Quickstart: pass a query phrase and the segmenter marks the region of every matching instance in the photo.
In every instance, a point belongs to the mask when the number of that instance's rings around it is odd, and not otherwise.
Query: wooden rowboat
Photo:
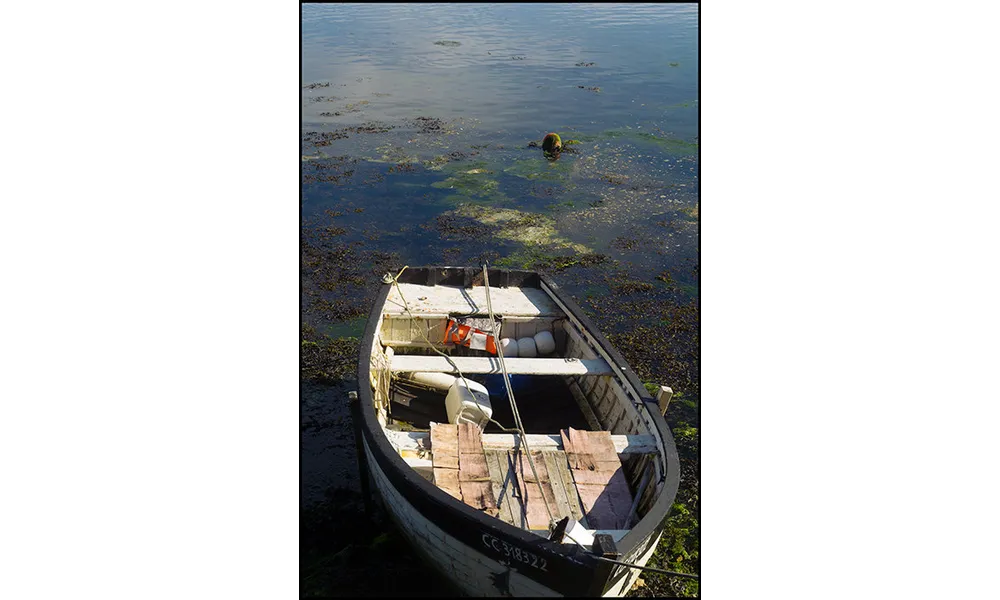
[[[671,391],[665,387],[654,400],[628,365],[570,298],[545,276],[529,271],[451,267],[421,267],[386,276],[373,306],[361,346],[359,372],[360,390],[354,402],[361,460],[381,504],[418,553],[466,594],[496,596],[623,596],[641,571],[654,551],[679,484],[679,462],[673,439],[662,416]]]

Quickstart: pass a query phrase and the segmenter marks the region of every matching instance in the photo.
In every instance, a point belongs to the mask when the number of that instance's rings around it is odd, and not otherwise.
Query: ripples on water
[[[662,120],[667,107],[697,99],[697,5],[554,4],[306,5],[302,5],[302,82],[329,81],[358,83],[350,90],[357,95],[392,92],[369,110],[370,118],[383,119],[412,115],[413,110],[472,116],[491,127],[529,132],[566,125],[632,125]],[[689,137],[697,136],[695,110],[678,121],[675,133]],[[321,122],[318,107],[304,106],[303,122]],[[602,94],[587,94],[576,85],[599,86]],[[441,40],[460,42],[456,48],[433,44]],[[579,62],[596,62],[595,67],[574,67]]]

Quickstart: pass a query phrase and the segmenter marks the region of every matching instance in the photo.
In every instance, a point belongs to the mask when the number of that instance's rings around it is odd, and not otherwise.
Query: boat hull
[[[354,414],[360,429],[361,453],[365,467],[386,511],[413,547],[434,567],[466,594],[480,596],[619,596],[627,593],[640,570],[602,561],[585,548],[572,544],[557,543],[499,521],[455,500],[409,467],[389,443],[376,417],[371,389],[362,385]],[[657,414],[656,430],[666,443],[662,449],[668,468],[664,490],[649,512],[617,545],[620,561],[643,565],[654,552],[676,491],[679,478],[677,455],[668,429]],[[550,293],[566,307],[567,312],[584,324],[618,364],[624,366],[624,361],[602,337],[574,303],[560,293],[557,286],[536,274],[525,275],[521,272],[498,272],[504,280],[534,278],[548,287]],[[359,362],[359,381],[370,381],[370,361],[367,353],[374,342],[381,311],[391,287],[385,284],[377,296],[361,346],[363,350]],[[644,396],[641,400],[655,410],[656,402]],[[467,282],[473,275],[465,269],[464,277]],[[625,376],[635,378],[629,369]],[[433,276],[433,268],[425,270]]]

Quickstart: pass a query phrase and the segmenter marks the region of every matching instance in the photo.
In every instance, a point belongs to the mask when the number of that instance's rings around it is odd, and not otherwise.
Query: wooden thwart
[[[391,360],[390,369],[397,372],[439,372],[457,374],[456,366],[463,374],[476,374],[481,373],[496,374],[502,372],[500,360],[494,357],[453,357],[410,355],[394,355]],[[600,376],[613,374],[610,365],[603,359],[531,358],[505,358],[504,362],[508,373],[512,375],[531,375]]]
[[[651,454],[659,452],[655,436],[644,434],[610,435],[617,452],[622,455]],[[429,436],[428,432],[407,432],[384,430],[388,439],[400,451],[412,450],[418,451],[427,447]],[[503,433],[486,433],[481,435],[484,451],[512,449],[520,445],[519,435]],[[528,442],[531,449],[541,451],[564,450],[561,434],[527,434]]]
[[[632,499],[621,463],[608,431],[582,431],[571,428],[561,432],[569,466],[590,526],[596,529],[626,529]]]
[[[481,286],[466,288],[456,286],[426,285],[401,283],[391,289],[385,303],[383,312],[388,315],[398,315],[407,314],[406,307],[412,315],[488,314],[485,288]],[[564,316],[562,312],[545,291],[535,288],[506,288],[490,286],[490,294],[494,313],[506,316],[549,316],[553,317]]]

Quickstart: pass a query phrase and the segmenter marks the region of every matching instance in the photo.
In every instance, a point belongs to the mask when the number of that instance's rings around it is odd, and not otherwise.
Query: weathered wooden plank
[[[566,493],[571,509],[571,515],[582,525],[586,527],[588,526],[584,508],[575,485],[572,474],[569,467],[565,452],[553,452],[554,460],[558,460],[562,468],[557,470],[562,486]]]
[[[578,499],[575,489],[571,497],[566,491],[560,471],[568,471],[568,467],[564,453],[555,451],[542,452],[545,462],[545,466],[549,476],[549,482],[555,496],[558,514],[557,518],[569,517],[578,521],[582,515],[578,503],[574,507],[574,501]]]
[[[448,314],[487,314],[486,292],[484,287],[478,286],[467,288],[456,286],[426,285],[401,283],[391,289],[382,311],[387,315],[398,314],[407,314],[406,307],[412,315]],[[562,312],[544,290],[536,288],[520,288],[514,287],[504,288],[490,286],[490,298],[494,312],[508,316],[564,316]]]
[[[489,473],[481,441],[481,430],[475,425],[467,423],[457,424],[458,434],[459,470],[459,484],[463,502],[472,507],[483,511],[494,516],[498,514]]]
[[[459,481],[460,490],[463,502],[471,507],[484,512],[492,516],[498,516],[499,511],[496,506],[493,494],[491,482],[487,476],[486,481]]]
[[[526,511],[521,490],[521,484],[518,478],[511,451],[507,450],[499,450],[496,455],[498,460],[503,480],[506,493],[506,497],[509,501],[513,519],[512,524],[519,528],[526,529],[528,528]]]
[[[648,454],[658,452],[655,436],[645,434],[628,434],[626,435],[611,435],[611,440],[619,454],[629,455]],[[390,430],[384,430],[392,445],[400,451],[407,450],[418,450],[428,448],[428,441],[431,435],[426,432],[413,431],[405,432]],[[484,450],[504,450],[513,448],[520,445],[519,434],[496,434],[486,433],[481,436]],[[546,451],[555,450],[563,450],[562,436],[558,434],[528,434],[528,443],[532,450]]]
[[[597,358],[597,355],[572,322],[568,320],[563,321],[563,329],[569,334],[571,342],[575,351],[579,353],[583,358]]]
[[[486,462],[481,439],[481,430],[475,425],[467,423],[458,423],[458,439],[459,461],[460,481],[477,481],[490,478]]]
[[[456,366],[463,374],[480,373],[498,374],[502,372],[499,358],[491,357],[468,357],[454,356],[447,358],[440,356],[394,355],[390,364],[391,371],[400,372],[439,372],[457,374]],[[610,365],[603,359],[541,358],[505,358],[504,362],[508,373],[512,375],[561,375],[596,376],[609,375],[612,371]]]
[[[448,493],[455,498],[460,501],[462,500],[461,492],[458,477],[458,470],[450,468],[433,468],[434,480],[434,484],[439,488]]]
[[[503,470],[500,466],[500,459],[497,451],[485,451],[486,461],[490,476],[492,488],[498,511],[498,517],[505,522],[509,524],[515,524],[514,514],[511,508],[513,497],[513,491],[510,485],[504,486],[506,477]]]
[[[516,465],[522,499],[524,505],[528,527],[532,529],[547,529],[549,525],[549,513],[546,508],[544,486],[547,481],[547,472],[543,473],[539,466],[540,461],[536,460],[535,465],[538,472],[538,480],[536,480],[525,452],[521,451],[516,453]],[[539,484],[535,481],[541,481],[543,490],[539,492]],[[554,503],[554,497],[548,500]],[[551,486],[548,491],[551,493]]]
[[[523,529],[528,529],[528,517],[527,508],[524,503],[524,495],[523,484],[517,475],[517,467],[514,463],[514,453],[509,450],[497,450],[497,458],[500,462],[500,470],[504,479],[504,485],[508,486],[510,502],[510,510],[514,517],[514,526]]]
[[[444,468],[459,469],[458,434],[458,429],[456,425],[450,424],[432,424],[430,435],[433,464],[435,468]]]
[[[570,428],[561,432],[568,462],[574,479],[575,486],[585,509],[590,526],[599,529],[619,529],[625,527],[632,500],[624,472],[608,431],[581,431]]]
[[[597,417],[589,400],[584,394],[579,382],[579,378],[573,378],[572,382],[569,387],[574,400],[584,417],[588,425],[592,429],[597,430],[602,428],[601,422]]]
[[[544,456],[546,453],[539,451],[532,451],[531,454],[542,490],[542,495],[548,508],[546,511],[546,528],[548,525],[549,510],[556,519],[566,516],[565,514],[559,514],[559,501],[555,495],[554,490],[551,484],[551,477],[547,468],[547,463]],[[530,478],[526,480],[529,484],[534,482],[534,478],[530,476],[531,472],[530,465],[525,465]],[[539,486],[536,485],[532,487],[536,492]],[[526,456],[522,454],[523,460],[527,460]],[[568,515],[568,506],[566,513]]]

